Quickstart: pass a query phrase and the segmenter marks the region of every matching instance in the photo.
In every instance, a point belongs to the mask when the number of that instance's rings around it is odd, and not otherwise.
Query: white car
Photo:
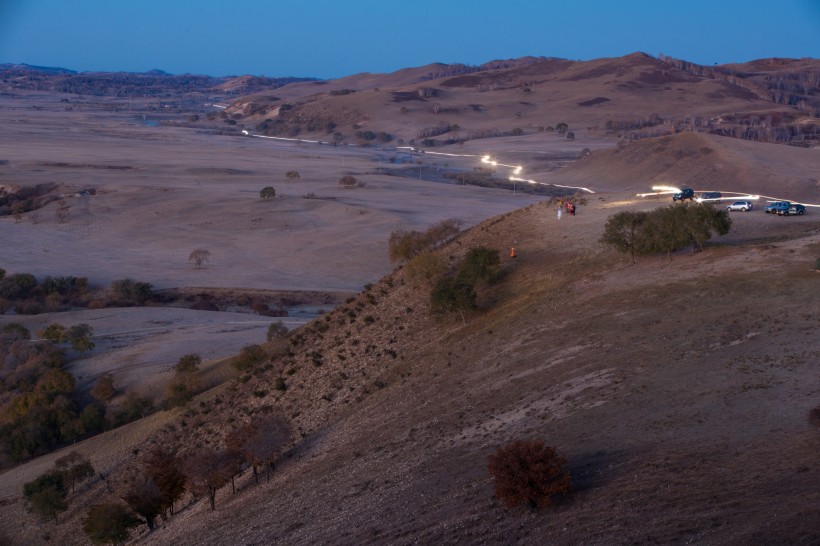
[[[751,201],[736,201],[726,207],[727,211],[740,211],[744,212],[749,211],[753,209],[753,205]]]

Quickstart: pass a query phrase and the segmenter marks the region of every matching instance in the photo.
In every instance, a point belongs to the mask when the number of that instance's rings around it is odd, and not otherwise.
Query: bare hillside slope
[[[234,496],[228,486],[219,491],[216,512],[210,512],[206,501],[185,500],[183,510],[151,534],[140,531],[139,544],[268,543],[507,543],[611,544],[693,541],[701,543],[812,543],[818,540],[820,473],[816,458],[820,436],[806,421],[807,410],[820,404],[820,348],[815,337],[820,303],[814,261],[820,250],[820,225],[814,217],[772,218],[756,212],[736,217],[735,229],[697,254],[681,252],[672,259],[646,258],[631,266],[596,243],[608,215],[619,208],[604,195],[579,208],[579,216],[556,219],[553,207],[542,203],[482,222],[441,251],[455,262],[472,246],[485,245],[503,252],[515,241],[518,257],[503,259],[503,280],[480,291],[480,310],[465,317],[429,315],[427,289],[412,287],[399,269],[343,306],[296,332],[300,337],[272,348],[273,360],[244,378],[202,397],[180,420],[134,448],[144,450],[153,443],[178,444],[188,451],[222,443],[225,434],[255,414],[274,412],[290,419],[298,437],[269,480],[256,485],[246,471]],[[511,439],[541,437],[568,456],[575,493],[553,511],[508,510],[495,501],[486,467],[488,454]],[[109,478],[83,494],[80,503],[117,495],[119,475],[139,461],[133,454],[106,468]],[[80,528],[84,510],[79,506],[65,522],[48,532],[62,543],[85,543]],[[3,521],[23,517],[18,503],[3,508]],[[22,535],[33,544],[41,531],[30,524]],[[279,376],[285,379],[287,391],[273,388]]]
[[[574,163],[556,175],[565,183],[592,186],[604,191],[631,190],[637,192],[648,191],[652,185],[690,186],[698,190],[727,191],[756,194],[801,202],[820,203],[820,177],[806,174],[820,172],[820,155],[817,150],[746,141],[699,133],[682,133],[666,137],[636,141],[612,149],[597,150],[587,159]]]

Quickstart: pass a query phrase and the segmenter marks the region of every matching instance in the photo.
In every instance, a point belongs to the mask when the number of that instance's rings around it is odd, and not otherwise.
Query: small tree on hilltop
[[[300,173],[297,171],[293,170],[286,173],[286,177],[289,182],[295,182],[300,180]]]
[[[635,262],[635,256],[639,249],[640,243],[639,237],[641,228],[647,218],[647,213],[640,211],[622,211],[610,217],[605,225],[604,234],[600,237],[600,242],[613,247],[621,252],[630,254],[633,265]]]
[[[494,481],[496,497],[509,507],[513,507],[526,504],[533,508],[552,505],[552,498],[557,495],[567,494],[570,490],[570,475],[561,469],[567,462],[566,458],[558,454],[554,448],[546,446],[542,440],[517,440],[500,448],[490,456],[488,468]]]
[[[209,250],[203,249],[194,249],[189,256],[188,261],[193,262],[196,268],[201,268],[204,263],[208,262],[211,254]]]
[[[260,198],[267,200],[275,198],[276,194],[275,190],[272,186],[268,186],[263,188],[260,192]]]

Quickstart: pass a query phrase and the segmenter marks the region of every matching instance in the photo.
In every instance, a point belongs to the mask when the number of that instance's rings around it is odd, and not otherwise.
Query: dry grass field
[[[669,544],[816,544],[820,539],[820,432],[806,417],[820,402],[820,272],[820,207],[800,217],[776,217],[759,210],[733,214],[730,234],[712,239],[702,252],[639,258],[636,265],[598,243],[608,216],[623,210],[649,210],[672,203],[669,196],[635,197],[658,183],[820,204],[819,150],[688,133],[626,143],[594,127],[611,115],[638,116],[649,106],[666,115],[766,107],[719,82],[659,74],[649,59],[636,56],[563,68],[559,78],[534,71],[528,95],[551,94],[548,102],[512,96],[522,89],[481,94],[436,80],[441,109],[456,109],[462,128],[567,121],[576,139],[539,131],[427,150],[455,155],[412,154],[400,165],[391,146],[333,146],[214,134],[188,127],[146,127],[126,112],[101,111],[92,104],[68,111],[50,95],[0,96],[0,184],[58,183],[72,214],[62,223],[50,204],[33,219],[0,218],[0,268],[38,275],[82,275],[101,285],[127,276],[166,289],[308,291],[332,301],[321,315],[286,318],[293,339],[268,345],[270,363],[250,373],[229,372],[224,357],[263,339],[271,317],[159,307],[70,311],[70,315],[0,316],[0,325],[23,319],[32,330],[51,321],[89,322],[99,335],[98,348],[70,368],[82,382],[110,370],[122,383],[149,392],[161,389],[179,355],[200,352],[216,385],[182,409],[159,413],[0,473],[0,536],[14,544],[88,544],[81,525],[91,503],[122,496],[121,480],[153,445],[176,445],[186,454],[224,444],[226,434],[256,415],[281,414],[296,433],[269,479],[256,484],[248,471],[218,492],[213,513],[205,499],[183,498],[177,514],[149,533],[144,525],[132,531],[132,544]],[[468,229],[438,252],[454,265],[475,245],[500,251],[501,279],[478,290],[478,309],[466,314],[433,315],[428,287],[416,286],[387,260],[387,239],[392,231],[424,228],[444,218],[460,218]],[[500,445],[519,438],[541,438],[567,456],[574,492],[551,510],[507,509],[494,497],[486,459]],[[417,128],[435,124],[441,113],[402,114],[390,93],[412,91],[434,66],[381,78],[364,74],[324,85],[325,90],[363,87],[368,91],[312,98],[309,108],[342,111],[409,141]],[[41,522],[25,511],[20,488],[71,448],[89,457],[100,475],[79,488],[58,524]],[[449,170],[471,172],[485,153],[541,183],[593,189],[577,199],[579,214],[558,219],[551,198],[453,183],[441,175]],[[300,82],[274,92],[291,101],[318,85]],[[200,270],[187,261],[193,248],[209,248],[212,259]],[[462,106],[480,100],[491,114],[471,120]],[[354,175],[364,187],[340,188],[342,175]],[[260,200],[259,189],[274,185],[277,199]],[[287,181],[289,170],[300,171],[299,181]],[[535,105],[519,118],[523,100]],[[578,106],[600,95],[610,100]]]

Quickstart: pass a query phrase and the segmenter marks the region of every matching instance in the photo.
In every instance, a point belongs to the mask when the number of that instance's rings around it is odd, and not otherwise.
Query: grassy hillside
[[[556,220],[553,207],[544,202],[483,222],[440,251],[454,263],[471,247],[484,244],[505,253],[514,240],[518,257],[504,259],[502,280],[479,291],[479,310],[464,317],[430,315],[427,289],[410,286],[401,269],[271,348],[270,362],[196,401],[183,417],[139,444],[82,497],[87,502],[117,492],[117,479],[152,444],[178,444],[190,452],[223,442],[225,434],[254,415],[272,412],[288,418],[299,434],[269,481],[256,485],[246,471],[235,496],[223,487],[213,514],[205,501],[186,500],[180,513],[138,542],[147,544],[254,543],[445,543],[454,541],[592,543],[668,542],[686,540],[713,543],[782,542],[809,543],[816,540],[820,476],[815,457],[820,439],[806,420],[808,410],[820,403],[816,381],[820,352],[814,334],[820,309],[814,260],[820,252],[817,219],[736,216],[735,229],[697,254],[679,253],[671,260],[646,257],[633,266],[596,243],[608,215],[621,207],[616,196],[601,196],[580,207],[578,216]],[[569,457],[574,495],[551,512],[504,509],[494,498],[485,463],[491,451],[514,438],[542,437]],[[50,533],[64,543],[83,543],[80,510]],[[274,388],[279,376],[285,379],[287,391]],[[41,531],[28,526],[27,540]],[[20,509],[4,508],[4,519]],[[774,502],[779,516],[769,517]]]

